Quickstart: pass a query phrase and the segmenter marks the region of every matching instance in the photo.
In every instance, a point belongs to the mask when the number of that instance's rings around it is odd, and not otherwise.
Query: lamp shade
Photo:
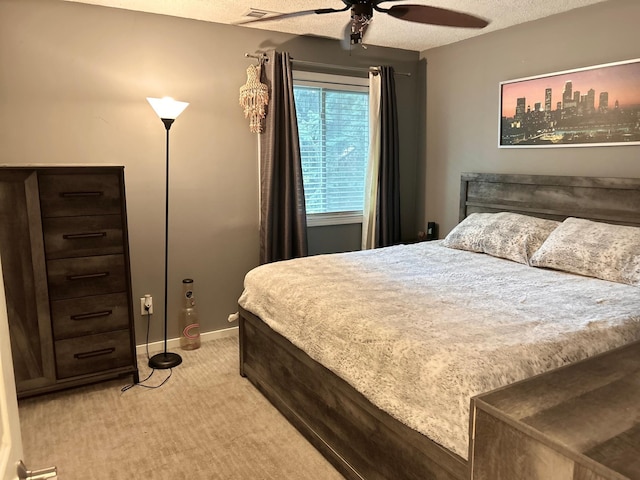
[[[157,98],[147,97],[147,100],[158,116],[162,119],[168,119],[175,120],[187,107],[190,103],[177,101],[170,97]]]

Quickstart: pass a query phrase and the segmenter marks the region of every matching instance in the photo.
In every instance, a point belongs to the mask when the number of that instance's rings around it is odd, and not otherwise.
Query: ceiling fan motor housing
[[[351,11],[352,16],[357,15],[362,15],[371,17],[373,15],[373,11],[372,2],[369,0],[356,0],[351,2]]]

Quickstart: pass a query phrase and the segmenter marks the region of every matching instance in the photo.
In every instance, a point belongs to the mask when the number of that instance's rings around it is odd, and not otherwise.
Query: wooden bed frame
[[[251,381],[264,395],[347,479],[440,480],[468,480],[469,469],[467,461],[393,418],[372,404],[352,387],[271,329],[255,315],[240,307],[240,373]],[[627,225],[640,226],[640,179],[464,173],[461,178],[460,201],[460,220],[474,212],[490,212],[507,211],[560,220],[570,216]]]

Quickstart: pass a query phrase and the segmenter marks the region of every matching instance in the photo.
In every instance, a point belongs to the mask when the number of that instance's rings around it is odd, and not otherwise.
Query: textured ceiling
[[[394,1],[392,5],[411,4],[421,4],[461,11],[490,20],[489,26],[481,30],[432,26],[403,21],[375,11],[372,24],[365,37],[365,44],[392,47],[410,50],[421,51],[537,19],[581,7],[602,2],[603,0],[404,0]],[[282,13],[321,8],[340,8],[345,7],[341,0],[66,0],[79,2],[220,23],[230,24],[247,19],[246,14],[252,9]],[[320,15],[312,15],[259,23],[242,28],[254,28],[303,35],[310,35],[341,39],[345,26],[349,20],[349,11]],[[390,1],[386,6],[392,6]]]

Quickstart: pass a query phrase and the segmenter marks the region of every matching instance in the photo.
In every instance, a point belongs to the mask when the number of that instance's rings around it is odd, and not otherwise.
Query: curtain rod
[[[367,67],[354,67],[329,64],[307,61],[299,60],[292,58],[293,62],[303,66],[309,66],[325,68],[330,69],[335,69],[358,72],[364,73],[373,71],[376,72],[379,70],[377,66]],[[397,75],[400,75],[410,77],[412,73],[398,72],[393,72]]]
[[[374,71],[372,72],[378,72],[378,67],[354,67],[329,64],[307,61],[299,60],[291,58],[292,62],[304,66],[318,67],[330,69],[334,69],[357,72],[362,73]],[[245,53],[245,57],[251,58],[262,59],[268,59],[264,53],[256,54]],[[400,72],[393,72],[397,75],[405,76],[410,77],[412,73]]]

